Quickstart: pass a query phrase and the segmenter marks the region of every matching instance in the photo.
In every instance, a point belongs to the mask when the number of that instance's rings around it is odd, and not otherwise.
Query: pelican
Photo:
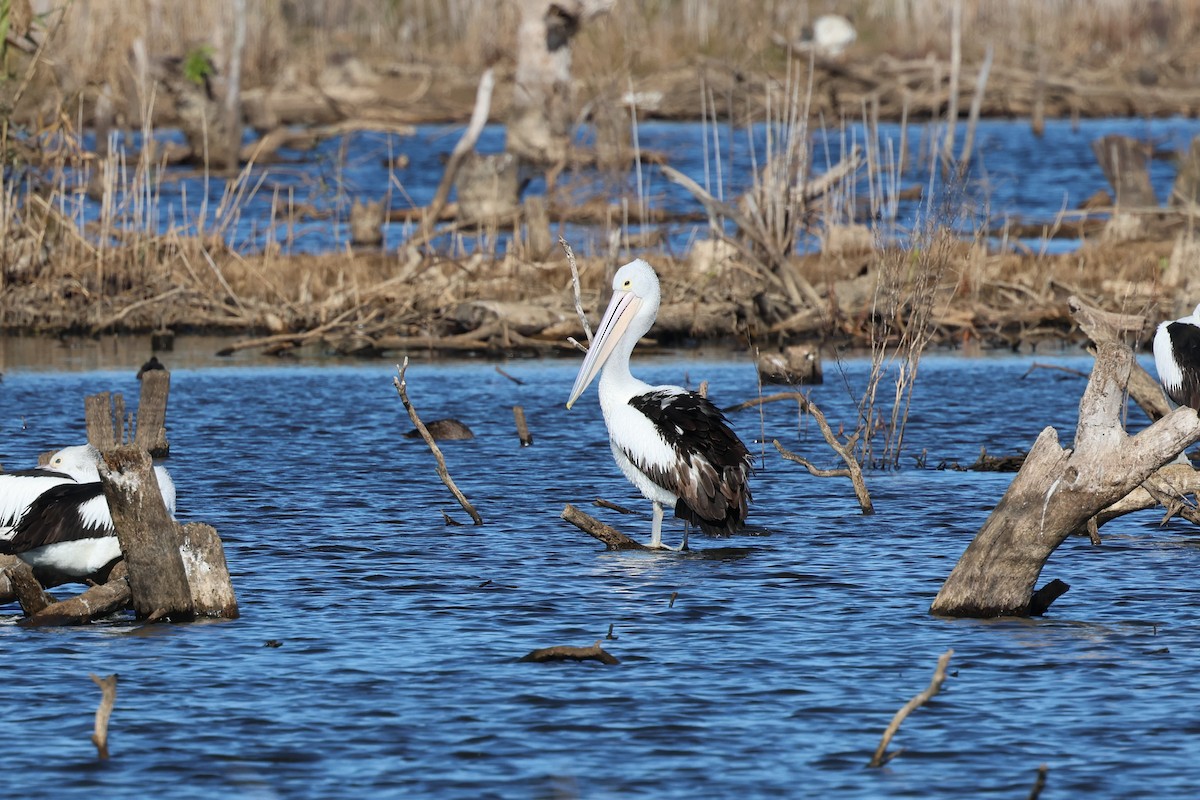
[[[1156,369],[1160,380],[1167,394],[1176,404],[1200,410],[1200,304],[1191,314],[1174,321],[1165,321],[1159,324],[1153,340],[1153,349]]]
[[[673,385],[652,386],[632,376],[628,362],[636,344],[653,326],[660,304],[660,284],[652,267],[640,258],[621,267],[613,278],[613,294],[578,374],[566,405],[569,410],[599,372],[599,397],[614,457],[623,473],[653,505],[652,548],[662,547],[661,534],[664,507],[673,507],[675,515],[711,534],[731,533],[743,525],[751,496],[748,481],[753,459],[717,407],[701,395]],[[687,528],[678,550],[687,548]]]
[[[79,579],[99,571],[122,555],[98,473],[100,453],[88,444],[65,448],[54,454],[44,467],[0,475],[0,553],[15,554],[35,568]],[[154,473],[168,513],[174,516],[176,495],[174,483],[164,466],[154,466]]]
[[[820,55],[836,58],[842,55],[848,47],[856,41],[857,33],[853,23],[845,16],[834,14],[825,14],[818,17],[810,28],[806,27],[801,34],[801,44],[804,49],[813,49]]]

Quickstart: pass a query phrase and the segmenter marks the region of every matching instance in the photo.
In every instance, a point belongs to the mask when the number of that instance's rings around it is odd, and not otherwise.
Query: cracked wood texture
[[[1200,419],[1192,408],[1177,408],[1133,437],[1124,431],[1121,420],[1129,377],[1135,359],[1129,346],[1112,340],[1098,343],[1095,364],[1080,404],[1080,413],[1073,450],[1060,446],[1055,429],[1044,429],[1029,452],[1024,465],[948,577],[931,606],[931,613],[950,616],[989,617],[1030,614],[1035,585],[1049,556],[1065,538],[1105,508],[1129,494],[1158,469],[1200,438]]]
[[[133,608],[139,618],[168,616],[173,619],[191,619],[194,615],[193,601],[180,549],[181,541],[180,527],[167,511],[153,471],[151,458],[145,450],[136,446],[122,446],[105,450],[98,470],[127,568]]]

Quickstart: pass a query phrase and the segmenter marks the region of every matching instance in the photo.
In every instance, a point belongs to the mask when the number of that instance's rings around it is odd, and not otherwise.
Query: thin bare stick
[[[911,712],[927,702],[938,693],[944,680],[948,663],[953,654],[953,649],[949,649],[939,657],[934,675],[928,687],[908,701],[895,715],[885,731],[879,744],[868,766],[873,767],[879,767],[885,764],[897,755],[900,751],[889,756],[886,752],[888,745],[904,720]]]
[[[576,661],[593,660],[609,665],[620,664],[618,659],[605,651],[598,640],[591,646],[586,647],[568,646],[559,646],[537,649],[522,657],[519,661],[526,662],[538,662],[572,660]]]
[[[1089,373],[1060,365],[1039,363],[1034,361],[1020,377],[1022,380],[1038,369],[1059,370],[1078,377],[1085,378],[1089,378]]]
[[[502,376],[507,378],[518,385],[524,385],[524,381],[510,374],[497,365],[495,367],[495,371]]]
[[[92,740],[97,749],[99,759],[108,759],[107,735],[109,721],[115,702],[118,675],[114,673],[102,679],[94,673],[90,673],[90,677],[102,691],[102,696],[100,704],[96,712]]]
[[[576,312],[579,317],[588,342],[590,343],[593,337],[589,322],[582,304],[580,277],[575,257],[572,249],[564,237],[560,236],[558,241],[565,251],[572,275],[572,285]],[[586,351],[587,348],[582,345],[572,337],[568,337],[568,341]]]
[[[857,439],[857,434],[853,435],[845,442],[839,441],[820,408],[805,395],[798,392],[786,392],[764,397],[755,398],[725,410],[731,412],[779,400],[791,399],[797,402],[801,410],[810,414],[816,421],[826,442],[843,461],[847,468],[836,470],[820,470],[802,457],[788,451],[775,439],[772,443],[784,458],[806,467],[811,474],[818,477],[846,477],[850,479],[864,516],[874,514],[873,504],[866,486],[861,467],[853,452]]]
[[[1038,769],[1036,778],[1027,800],[1039,800],[1041,793],[1045,786],[1048,769],[1048,765],[1042,763]]]
[[[482,518],[472,505],[454,483],[447,470],[443,454],[409,400],[406,389],[405,373],[410,361],[405,357],[402,365],[397,365],[399,375],[392,380],[403,404],[412,422],[435,457],[437,464],[437,471],[443,483],[447,486],[463,508],[471,517],[475,525],[483,525]]]

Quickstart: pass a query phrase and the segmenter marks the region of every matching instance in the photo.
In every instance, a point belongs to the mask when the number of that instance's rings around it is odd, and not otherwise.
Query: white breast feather
[[[1182,388],[1183,376],[1174,354],[1170,335],[1168,329],[1169,322],[1162,322],[1157,328],[1153,342],[1153,348],[1156,370],[1160,380],[1170,391],[1175,392]]]

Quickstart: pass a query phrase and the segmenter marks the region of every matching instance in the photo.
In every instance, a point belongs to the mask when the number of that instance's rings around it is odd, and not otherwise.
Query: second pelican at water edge
[[[660,548],[664,505],[673,508],[675,515],[711,534],[731,533],[744,525],[750,494],[748,483],[753,458],[716,406],[705,397],[673,385],[652,386],[632,376],[628,363],[635,344],[653,326],[660,304],[660,284],[652,267],[640,258],[621,267],[614,276],[612,297],[566,403],[568,410],[599,373],[599,396],[614,458],[626,477],[653,503],[652,548]],[[687,530],[679,549],[687,548]]]

